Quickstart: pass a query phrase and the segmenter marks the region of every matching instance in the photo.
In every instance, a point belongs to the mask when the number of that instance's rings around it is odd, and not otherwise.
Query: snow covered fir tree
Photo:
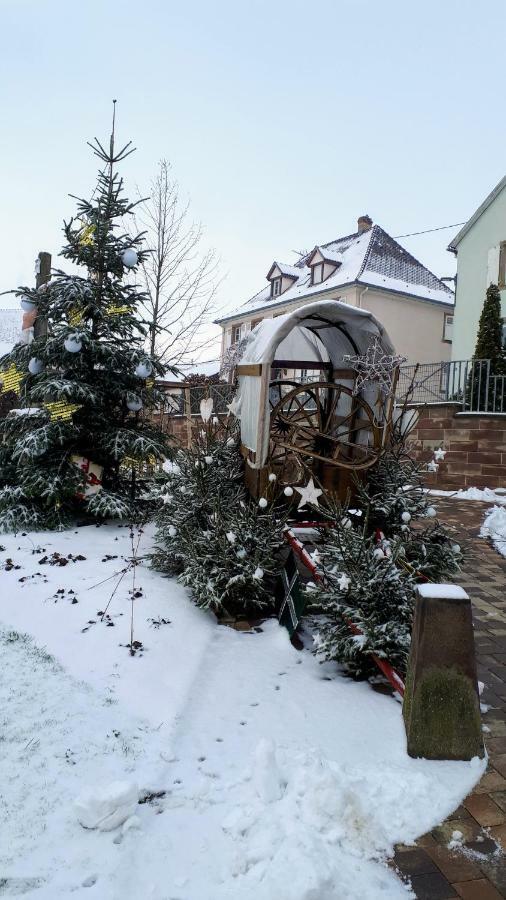
[[[135,470],[167,455],[166,439],[144,415],[160,401],[154,378],[165,370],[156,358],[145,353],[146,328],[137,312],[141,295],[136,286],[123,278],[143,261],[142,234],[131,237],[122,227],[135,206],[123,196],[123,181],[116,168],[134,151],[129,144],[116,151],[113,119],[112,133],[107,150],[96,138],[91,146],[101,165],[92,200],[77,199],[77,215],[64,225],[66,243],[60,254],[87,273],[68,275],[58,269],[43,290],[24,287],[16,291],[23,309],[37,311],[40,335],[30,343],[18,345],[0,361],[4,390],[17,390],[20,409],[0,421],[0,528],[5,531],[64,527],[77,517],[120,518],[131,516],[133,504],[138,504],[140,489]]]
[[[280,550],[283,545],[283,531],[285,516],[273,502],[273,489],[267,492],[268,496],[255,501],[246,492],[243,475],[244,464],[240,454],[237,420],[218,420],[204,404],[212,404],[212,400],[204,400],[202,406],[203,417],[190,448],[181,448],[175,455],[173,468],[168,476],[161,510],[158,515],[157,549],[153,559],[155,567],[170,574],[177,574],[182,583],[190,587],[197,605],[211,609],[221,616],[241,614],[271,614],[274,609],[274,578],[282,567]]]
[[[333,526],[325,530],[318,552],[325,581],[317,592],[310,594],[311,600],[319,603],[324,615],[318,627],[315,643],[319,658],[342,662],[350,674],[361,677],[378,674],[373,656],[388,660],[401,674],[405,672],[409,652],[416,585],[427,581],[438,582],[451,580],[460,567],[462,553],[450,530],[437,520],[436,513],[423,486],[424,466],[413,459],[406,446],[406,436],[399,427],[394,429],[391,443],[363,481],[357,480],[353,506],[331,506]]]

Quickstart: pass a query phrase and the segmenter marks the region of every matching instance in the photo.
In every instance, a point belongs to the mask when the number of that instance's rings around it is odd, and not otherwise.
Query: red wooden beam
[[[311,573],[315,580],[320,583],[324,582],[323,576],[319,573],[315,564],[310,555],[299,540],[295,536],[292,529],[285,530],[285,538],[301,561]],[[388,661],[381,658],[375,654],[371,654],[372,659],[391,684],[395,691],[403,698],[405,690],[405,684],[400,676]],[[347,619],[345,621],[352,632],[357,635],[362,635],[361,630]]]

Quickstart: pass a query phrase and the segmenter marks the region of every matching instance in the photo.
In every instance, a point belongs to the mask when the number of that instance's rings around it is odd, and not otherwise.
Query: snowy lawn
[[[406,754],[400,703],[338,675],[333,665],[320,666],[308,651],[297,652],[275,621],[266,622],[261,633],[243,634],[217,625],[212,615],[195,609],[182,586],[150,570],[146,562],[136,568],[133,637],[142,644],[135,656],[129,655],[131,571],[119,585],[103,621],[100,617],[119,579],[117,575],[130,553],[129,528],[105,526],[26,536],[1,536],[2,587],[0,609],[1,686],[0,897],[19,895],[37,900],[77,897],[101,900],[342,900],[395,900],[411,894],[383,863],[396,841],[410,842],[450,814],[477,781],[485,764],[411,760]],[[98,803],[113,781],[125,782],[143,800],[124,825],[109,831],[84,829],[78,821],[75,801],[85,788],[93,788]],[[50,564],[53,553],[86,557],[63,566]],[[150,549],[150,534],[143,536],[140,554]]]

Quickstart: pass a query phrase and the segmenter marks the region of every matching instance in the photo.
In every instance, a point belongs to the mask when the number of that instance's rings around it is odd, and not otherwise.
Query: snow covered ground
[[[60,533],[0,537],[1,592],[0,617],[1,682],[0,897],[21,896],[35,900],[84,897],[90,900],[289,900],[394,900],[411,895],[383,862],[396,841],[410,842],[451,813],[481,775],[485,763],[428,762],[407,757],[400,705],[396,701],[342,677],[328,664],[320,666],[309,651],[297,652],[276,622],[267,622],[260,633],[245,634],[217,625],[213,616],[195,609],[181,585],[152,571],[146,561],[117,581],[131,551],[128,527],[104,526]],[[124,825],[109,831],[83,829],[74,801],[87,789],[103,812],[112,782],[143,800]],[[141,643],[135,656],[129,654],[131,589],[134,593],[134,639]],[[147,532],[141,540],[140,554],[148,551],[151,538]]]
[[[487,511],[480,532],[481,537],[489,537],[492,541],[496,549],[504,556],[506,556],[506,506],[495,506]]]

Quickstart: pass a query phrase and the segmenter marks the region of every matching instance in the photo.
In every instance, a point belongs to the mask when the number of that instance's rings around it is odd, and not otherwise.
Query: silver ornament
[[[80,351],[82,347],[82,342],[80,336],[77,334],[72,334],[64,341],[64,346],[67,351],[71,353],[76,353]]]
[[[133,394],[128,395],[126,406],[129,410],[135,412],[139,411],[143,405],[141,398]]]
[[[28,369],[30,373],[35,376],[41,373],[44,369],[44,364],[41,360],[36,357],[32,357],[28,364]]]
[[[135,249],[131,248],[128,248],[123,251],[121,259],[125,267],[130,268],[136,266],[138,261],[138,255]]]
[[[150,361],[147,360],[138,364],[135,369],[135,375],[140,378],[144,379],[148,378],[151,374],[153,369],[152,365]]]
[[[23,296],[20,301],[20,305],[22,309],[26,312],[30,312],[34,310],[37,306],[36,302],[29,298],[25,296]]]

